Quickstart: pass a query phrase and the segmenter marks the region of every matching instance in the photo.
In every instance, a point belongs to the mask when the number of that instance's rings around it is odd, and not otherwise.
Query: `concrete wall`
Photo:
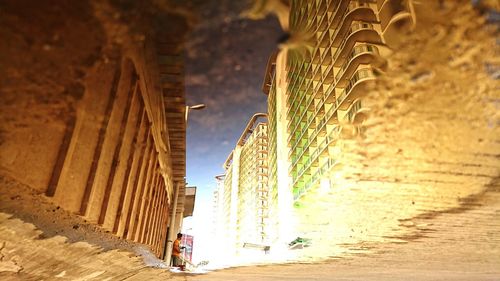
[[[152,9],[140,5],[135,8],[133,32],[124,20],[107,16],[120,12],[119,3],[81,1],[77,4],[54,3],[57,9],[51,9],[29,0],[35,7],[27,10],[22,4],[0,3],[0,22],[4,26],[16,28],[14,33],[8,28],[0,31],[0,36],[13,44],[0,47],[2,68],[0,77],[2,86],[0,101],[0,173],[29,186],[37,192],[50,198],[54,204],[91,222],[120,237],[148,245],[158,257],[163,256],[173,188],[172,155],[183,155],[186,147],[171,147],[166,99],[169,95],[162,86],[160,64],[168,68],[158,58],[166,42],[175,47],[182,42],[185,31],[182,17],[171,17],[159,23],[147,13]],[[177,34],[161,38],[163,46],[156,42],[157,29],[161,30],[167,24],[175,25]],[[182,67],[182,60],[177,60],[174,67]],[[178,107],[183,111],[185,106],[183,98]],[[180,95],[184,95],[182,84]]]

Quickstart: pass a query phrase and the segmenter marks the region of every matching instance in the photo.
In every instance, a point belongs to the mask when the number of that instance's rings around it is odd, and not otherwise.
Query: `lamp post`
[[[186,185],[185,181],[183,182],[174,182],[174,193],[171,211],[169,224],[169,228],[167,236],[166,250],[164,259],[167,265],[170,265],[172,252],[173,244],[174,239],[176,239],[177,231],[175,228],[177,218],[176,217],[179,191],[181,187]],[[196,104],[198,105],[188,106],[185,107],[185,122],[186,128],[188,121],[188,115],[190,110],[200,110],[205,108],[207,106],[204,104]]]
[[[204,104],[198,104],[196,105],[190,106],[186,106],[185,113],[185,119],[186,125],[187,127],[188,115],[190,110],[200,110],[205,108],[207,106]]]

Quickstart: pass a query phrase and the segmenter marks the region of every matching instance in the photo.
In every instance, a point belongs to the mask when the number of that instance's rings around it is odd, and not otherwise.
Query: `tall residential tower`
[[[219,215],[216,224],[216,233],[221,233],[226,244],[227,255],[231,256],[242,252],[244,248],[255,248],[266,243],[267,237],[266,231],[268,223],[268,155],[267,121],[257,122],[262,118],[266,119],[266,114],[258,113],[251,118],[235,147],[224,164],[225,176],[217,176],[218,184],[216,203],[216,211]]]
[[[268,95],[269,151],[270,215],[276,226],[273,232],[273,242],[283,242],[292,235],[311,235],[315,230],[310,216],[302,217],[298,215],[303,204],[302,198],[307,196],[309,191],[319,189],[328,190],[336,185],[336,169],[342,161],[342,138],[352,136],[361,132],[368,108],[363,105],[362,97],[369,94],[369,86],[385,68],[387,64],[385,58],[390,52],[390,46],[398,43],[401,30],[412,28],[415,22],[412,1],[391,0],[347,0],[335,1],[329,0],[307,1],[291,1],[288,22],[281,25],[289,26],[289,37],[280,46],[280,51],[271,55],[265,74],[263,92]]]
[[[331,225],[332,216],[328,212],[329,200],[322,197],[318,190],[329,191],[340,185],[338,171],[342,166],[343,140],[363,132],[362,125],[369,110],[363,103],[363,97],[369,95],[370,87],[387,65],[386,58],[392,52],[389,46],[398,44],[400,31],[411,28],[415,23],[412,0],[317,0],[313,1],[295,0],[291,1],[279,1],[279,18],[281,24],[289,33],[280,45],[280,49],[272,54],[269,58],[262,88],[268,99],[267,126],[248,132],[250,123],[225,163],[226,176],[224,184],[224,203],[227,218],[225,224],[228,231],[228,241],[237,248],[249,241],[260,241],[266,245],[272,245],[272,251],[282,256],[292,240],[300,236],[313,238],[320,246],[324,229]],[[266,130],[267,167],[263,170],[259,165],[261,158],[257,152],[265,147],[253,145],[253,135]],[[261,194],[258,180],[265,178],[267,202],[261,205],[255,203]],[[259,216],[266,217],[263,228],[256,227],[254,221]],[[321,200],[323,204],[315,204]]]

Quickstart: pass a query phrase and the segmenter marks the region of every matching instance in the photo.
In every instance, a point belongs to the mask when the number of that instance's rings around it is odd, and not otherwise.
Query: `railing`
[[[317,17],[319,12],[323,12],[323,13],[320,17],[320,19],[316,30],[314,31],[317,32],[322,32],[328,29],[328,22],[326,23],[326,27],[322,28],[323,25],[325,25],[324,22],[327,17],[327,15],[326,8],[324,8],[320,7],[316,9],[316,17]],[[323,4],[324,3],[320,4],[323,5]]]
[[[325,137],[325,138],[315,151],[313,153],[309,159],[304,165],[297,173],[298,176],[295,180],[293,185],[295,185],[299,178],[302,177],[304,172],[309,169],[311,165],[315,162],[327,147],[335,140],[336,140],[337,134],[339,133],[340,127],[337,127],[332,130],[329,135]]]
[[[336,106],[332,106],[329,110],[322,118],[322,119],[319,124],[315,129],[312,135],[314,139],[322,128],[323,128],[324,124],[326,124],[333,115],[337,108]],[[304,128],[299,135],[298,139],[300,140],[305,132],[310,126],[312,119],[318,115],[319,111],[323,106],[326,101],[329,97],[331,93],[331,91],[329,94],[325,94],[320,100],[320,103],[317,108],[313,115],[311,117],[307,124]],[[297,147],[299,142],[297,141],[294,145],[290,151],[293,152],[296,148]],[[303,146],[307,147],[309,145],[310,141],[309,141]],[[301,158],[302,154],[301,156],[297,158],[297,160]],[[293,163],[292,166],[294,166]]]
[[[342,16],[342,22],[344,21],[344,17],[350,12],[357,8],[362,7],[369,7],[369,3],[360,3],[357,1],[351,1],[349,4],[348,9],[345,10]],[[356,23],[351,26],[350,30],[350,34],[362,28],[369,28],[367,27],[373,28],[372,24],[366,23]],[[319,64],[323,64],[323,63],[326,58],[327,53],[328,55],[328,50],[323,53],[325,54],[320,55],[320,60]],[[297,78],[295,77],[292,82],[290,78],[290,86],[293,87],[297,86]],[[344,39],[343,43],[341,43],[341,47],[338,48],[335,54],[332,59],[334,61],[338,51],[343,48],[342,44],[344,44],[346,40]],[[343,5],[338,5],[334,13],[335,14],[334,18],[336,18],[340,8]],[[312,63],[309,63],[307,67],[304,70],[305,75],[310,70]],[[328,32],[323,32],[318,41],[321,42]],[[313,51],[312,57],[314,57],[319,50],[319,47]],[[300,88],[304,82],[305,76],[301,80],[298,86]],[[336,29],[336,34],[332,37],[335,39],[340,29],[340,27]],[[312,73],[312,78],[316,75],[319,68]],[[306,87],[306,88],[310,86],[309,84],[313,82],[311,78]],[[291,104],[296,100],[296,96],[292,99]],[[300,70],[302,69],[304,64],[301,64]]]
[[[333,91],[333,82],[329,85],[322,98],[319,105],[313,114],[306,121],[306,126],[302,128],[297,138],[295,134],[302,121],[307,114],[316,94],[318,87],[321,83],[316,86],[313,93],[309,95],[305,94],[300,97],[298,93],[302,87],[308,73],[312,66],[311,62],[306,65],[305,63],[298,68],[305,73],[300,79],[297,78],[301,75],[294,75],[292,87],[298,89],[292,99],[287,114],[288,116],[290,111],[295,110],[306,100],[306,106],[304,112],[301,113],[297,121],[293,121],[294,125],[288,128],[292,127],[289,139],[288,140],[290,143],[292,139],[297,139],[291,151],[294,151],[299,144],[301,139],[320,110]],[[362,22],[354,22],[349,29],[349,34],[342,42],[333,57],[336,60],[341,51],[345,46],[351,34],[361,29],[373,28],[373,24]],[[351,59],[361,52],[368,50],[368,45],[366,46],[361,45],[354,48],[349,57]],[[367,6],[369,5],[366,3],[350,2],[348,10],[344,14],[344,16],[350,11],[358,7]],[[339,79],[349,64],[347,62],[342,68],[339,74],[336,75],[334,82]],[[307,82],[306,89],[314,82],[312,78]],[[321,64],[326,57],[327,51],[321,56]],[[312,74],[313,78],[321,68],[320,66]],[[378,49],[373,46],[374,50],[378,53]],[[346,95],[348,91],[341,93]],[[338,11],[338,6],[335,12],[336,14]],[[366,50],[362,50],[364,46]],[[298,103],[295,102],[299,99]],[[316,53],[319,50],[315,50]]]
[[[350,122],[352,122],[355,114],[360,110],[362,106],[361,105],[361,100],[356,100],[353,104],[348,111],[347,115],[349,123]]]
[[[314,112],[314,114],[309,117],[306,124],[307,124],[304,128],[299,134],[298,140],[299,138],[300,140],[303,136],[303,135],[307,130],[310,126],[312,122],[312,120],[316,117],[326,101],[329,97],[331,93],[332,92],[328,92],[328,89],[330,89],[331,85],[327,88],[327,90],[320,100],[320,102],[319,104]],[[292,148],[291,152],[292,151],[294,150],[298,143],[296,143]],[[291,138],[290,136],[290,138],[289,141]]]
[[[332,168],[336,165],[337,161],[331,158],[321,166],[321,168],[316,171],[313,175],[305,184],[303,188],[297,190],[296,194],[294,194],[294,200],[298,200],[304,193],[314,185],[315,185],[322,175],[326,175],[329,171]]]
[[[356,46],[355,46],[350,54],[346,59],[346,61],[335,77],[335,81],[339,81],[345,71],[349,66],[352,62],[351,60],[358,55],[364,53],[371,53],[379,55],[379,51],[377,47],[373,45],[364,43],[364,44]]]
[[[329,97],[332,92],[330,90],[333,86],[334,82],[328,87],[323,96],[317,109],[311,117],[307,120],[305,129],[304,127],[299,134],[299,140],[302,136],[309,126],[311,122]],[[372,45],[365,44],[354,47],[348,59],[350,60],[355,56],[361,53],[365,52],[369,52],[378,53],[378,49]],[[303,118],[307,113],[311,103],[314,99],[315,94],[314,93],[309,96],[309,99],[305,110],[300,116],[298,121],[293,128],[290,135],[289,140],[291,140],[293,135],[300,124]],[[351,26],[351,33],[352,33],[363,28],[371,28],[374,26],[369,23],[356,23]],[[343,91],[337,100],[337,105],[339,105],[347,95],[349,91],[353,84],[351,78],[351,81],[347,88]],[[344,71],[349,62],[346,62],[343,68],[336,77],[337,81],[340,73]],[[339,48],[336,53],[344,46],[347,38],[346,38]],[[297,146],[298,142],[293,146],[292,151]],[[359,70],[355,75],[359,75],[357,74],[363,71]]]
[[[369,68],[364,68],[366,69],[361,69],[356,72],[350,80],[348,85],[347,86],[341,93],[337,99],[337,107],[339,107],[350,93],[350,92],[354,86],[355,85],[362,79],[372,77],[374,77],[373,71]]]
[[[349,34],[344,38],[339,47],[336,51],[333,56],[335,62],[337,60],[339,55],[345,46],[350,40],[351,35],[355,33],[357,31],[363,29],[373,29],[373,25],[371,23],[361,22],[353,22],[349,30]]]
[[[333,40],[331,41],[335,41],[335,40],[338,35],[338,34],[342,28],[341,28],[344,23],[346,18],[349,13],[358,8],[364,7],[368,7],[369,9],[369,4],[367,3],[360,3],[356,1],[351,1],[349,4],[348,8],[344,13],[342,16],[342,20],[338,27],[337,28],[332,38]]]
[[[293,128],[290,133],[291,134],[295,133],[296,130],[303,118],[307,113],[312,102],[313,102],[315,94],[313,93],[307,98],[306,102],[306,106],[304,112],[300,115],[298,120],[293,127]],[[307,94],[304,94],[303,97],[307,96]],[[302,102],[302,98],[299,102],[300,103]]]
[[[332,118],[337,109],[337,107],[336,106],[332,106],[326,113],[322,118],[322,119],[317,127],[316,127],[308,141],[304,146],[305,148],[309,147],[310,144],[312,140],[316,138],[319,133],[323,128],[326,123]],[[300,160],[301,159],[303,154],[304,154],[305,149],[300,153],[301,154],[297,157],[292,158],[292,164],[290,170],[290,171],[294,169],[299,159]],[[295,145],[293,149],[290,151],[294,150],[296,145]]]

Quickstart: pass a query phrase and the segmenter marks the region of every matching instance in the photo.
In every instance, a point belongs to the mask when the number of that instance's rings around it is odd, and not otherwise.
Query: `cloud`
[[[207,75],[201,74],[196,74],[192,75],[187,75],[185,80],[186,86],[207,86],[211,83],[210,82],[208,78]]]

